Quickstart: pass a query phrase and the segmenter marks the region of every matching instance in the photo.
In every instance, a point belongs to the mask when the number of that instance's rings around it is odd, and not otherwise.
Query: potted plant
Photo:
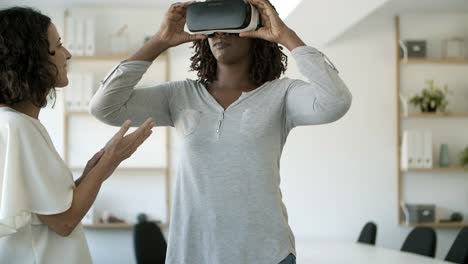
[[[460,159],[462,166],[466,169],[468,169],[468,147],[466,147],[460,154]]]
[[[448,89],[448,85],[445,85],[443,90],[438,88],[435,84],[433,80],[428,80],[430,81],[426,81],[426,88],[423,89],[420,95],[415,95],[410,99],[410,103],[417,107],[419,106],[422,112],[432,112],[432,113],[437,111],[441,112],[445,112],[446,108],[448,104],[448,101],[446,97],[449,91]]]

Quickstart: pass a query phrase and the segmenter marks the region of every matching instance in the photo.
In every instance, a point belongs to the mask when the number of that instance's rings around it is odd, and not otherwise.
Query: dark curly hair
[[[51,24],[51,19],[38,11],[31,8],[15,7],[1,10],[0,11],[0,104],[10,105],[27,100],[31,101],[34,105],[41,108],[47,106],[47,97],[55,98],[55,86],[57,78],[58,70],[54,64],[49,60],[49,56],[54,54],[49,51],[48,29]]]
[[[282,52],[283,48],[276,43],[271,42],[261,39],[253,39],[253,44],[251,48],[251,55],[252,57],[250,69],[249,79],[258,86],[264,84],[265,82],[277,79],[287,70],[287,56]],[[197,71],[198,81],[206,85],[216,80],[217,78],[217,62],[210,49],[209,43],[207,39],[194,41],[192,48],[194,48],[194,55],[190,58],[191,62],[190,71]],[[273,5],[271,6],[276,10]]]

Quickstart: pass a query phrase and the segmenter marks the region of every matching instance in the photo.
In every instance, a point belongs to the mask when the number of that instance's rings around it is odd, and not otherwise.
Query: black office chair
[[[371,245],[375,245],[377,232],[377,226],[376,224],[372,222],[367,222],[369,223],[366,223],[362,230],[360,234],[357,242]]]
[[[162,232],[157,223],[147,221],[146,216],[142,214],[138,216],[138,223],[134,227],[133,231],[134,247],[136,259],[138,264],[164,264],[166,256],[167,244]]]
[[[461,264],[468,264],[468,227],[463,227],[457,236],[448,253],[445,259],[447,261],[456,263]]]
[[[429,227],[417,227],[412,230],[407,237],[400,251],[408,252],[425,256],[430,257],[434,257],[436,249],[436,242],[437,240],[435,231]]]

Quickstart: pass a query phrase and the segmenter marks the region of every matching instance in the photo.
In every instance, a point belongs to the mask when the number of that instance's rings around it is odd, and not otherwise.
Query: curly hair
[[[286,55],[282,52],[283,48],[276,43],[271,42],[261,39],[253,39],[253,44],[251,48],[251,54],[252,58],[250,68],[249,78],[255,85],[259,86],[268,81],[271,81],[277,79],[286,71],[288,59]],[[217,79],[217,62],[210,49],[209,43],[207,39],[194,41],[192,48],[194,48],[194,55],[190,58],[191,62],[190,71],[197,71],[198,81],[205,84],[211,83]],[[272,4],[273,9],[275,9]]]
[[[14,7],[9,9],[0,10],[0,104],[10,105],[24,101],[29,100],[36,106],[41,108],[47,105],[48,94],[53,100],[55,97],[55,88],[58,72],[57,67],[49,60],[49,56],[55,54],[49,51],[48,29],[51,24],[50,18],[31,8]]]

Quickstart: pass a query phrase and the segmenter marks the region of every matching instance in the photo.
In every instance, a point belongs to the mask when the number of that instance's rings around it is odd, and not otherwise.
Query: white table
[[[316,240],[318,241],[298,241],[296,246],[297,252],[297,263],[300,264],[448,264],[451,263],[410,253],[402,252],[396,250],[356,243],[348,243],[324,241]]]

